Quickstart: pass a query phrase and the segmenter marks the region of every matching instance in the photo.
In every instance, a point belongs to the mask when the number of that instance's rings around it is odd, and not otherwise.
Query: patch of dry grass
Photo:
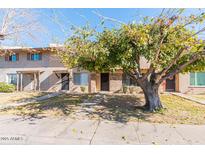
[[[70,118],[81,119],[102,119],[106,120],[122,122],[135,121],[142,121],[158,123],[184,124],[205,124],[205,105],[198,104],[184,99],[177,96],[170,95],[166,94],[161,95],[161,100],[166,108],[155,113],[150,113],[142,110],[137,107],[143,105],[143,97],[140,95],[126,95],[112,94],[100,95],[100,99],[94,95],[85,94],[77,95],[65,94],[42,102],[30,104],[25,105],[14,108],[4,110],[0,112],[2,114],[6,114],[6,113],[32,117],[37,118],[43,116],[69,116]],[[98,101],[98,103],[90,106],[83,104],[84,100],[88,102],[94,102]]]
[[[11,103],[18,101],[19,101],[32,98],[41,96],[45,94],[46,93],[40,92],[14,92],[12,93],[0,93],[0,104]]]
[[[166,109],[164,109],[161,111],[160,111],[152,117],[152,121],[156,122],[169,123],[191,124],[205,124],[205,105],[198,104],[194,102],[187,100],[177,96],[169,95],[161,95],[161,100],[165,106]]]

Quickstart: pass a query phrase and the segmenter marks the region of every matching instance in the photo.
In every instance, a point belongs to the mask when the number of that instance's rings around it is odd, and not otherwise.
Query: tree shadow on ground
[[[86,108],[84,108],[84,112],[87,113],[87,116],[97,116],[100,118],[105,120],[118,122],[125,123],[131,120],[132,119],[140,119],[147,120],[145,119],[151,115],[138,107],[140,107],[144,105],[144,101],[143,98],[136,95],[107,95],[105,94],[100,96],[103,97],[103,98],[99,104],[91,105]],[[94,110],[87,110],[87,108],[92,108]]]
[[[28,104],[15,107],[10,107],[2,109],[1,108],[1,112],[9,113],[14,114],[20,116],[24,119],[34,120],[35,119],[41,119],[49,116],[50,114],[64,116],[68,116],[72,113],[76,111],[75,110],[74,108],[80,104],[82,99],[82,98],[86,97],[84,95],[72,94],[74,95],[69,94],[66,94],[51,98],[44,101],[35,102],[29,103]]]
[[[86,119],[84,118],[93,119],[101,119],[118,122],[125,123],[132,119],[146,119],[151,114],[149,114],[138,108],[138,107],[143,105],[143,96],[134,95],[114,94],[63,94],[63,95],[40,102],[24,105],[13,108],[8,108],[1,111],[15,114],[20,116],[25,119],[34,120],[41,119],[50,116],[65,116],[69,118],[81,118]]]

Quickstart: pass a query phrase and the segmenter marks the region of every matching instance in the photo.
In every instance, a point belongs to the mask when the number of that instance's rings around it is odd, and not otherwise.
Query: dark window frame
[[[17,53],[10,55],[6,55],[5,57],[5,61],[11,62],[15,62],[19,61],[19,53]],[[15,61],[13,57],[15,56]]]
[[[27,60],[30,61],[41,61],[42,59],[42,53],[40,52],[38,53],[27,53]],[[35,54],[38,54],[38,59],[35,59]]]

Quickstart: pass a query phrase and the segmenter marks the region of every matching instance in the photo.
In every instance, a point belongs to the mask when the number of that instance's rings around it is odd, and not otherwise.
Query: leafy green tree
[[[182,9],[170,9],[166,11],[164,8],[160,15],[154,18],[148,17],[144,17],[142,22],[136,23],[121,23],[120,26],[113,28],[105,28],[100,32],[87,26],[87,25],[81,28],[75,28],[73,34],[66,42],[66,50],[59,52],[59,55],[65,65],[70,68],[77,67],[96,72],[116,71],[117,69],[121,69],[137,82],[144,92],[146,102],[145,106],[148,110],[153,111],[163,108],[159,95],[159,85],[165,80],[177,74],[192,71],[200,71],[205,70],[205,63],[204,48],[205,42],[198,36],[205,31],[205,27],[203,26],[205,18],[205,14],[201,13],[197,15],[191,15],[185,16]],[[142,57],[146,59],[149,67],[145,73],[142,72],[140,64],[140,60]],[[202,25],[200,29],[196,30],[199,25]]]

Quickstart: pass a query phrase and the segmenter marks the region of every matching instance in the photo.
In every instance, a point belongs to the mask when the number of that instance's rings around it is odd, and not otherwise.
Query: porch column
[[[19,73],[17,73],[17,88],[16,86],[17,89],[15,90],[19,91]]]
[[[37,87],[36,80],[36,72],[34,72],[34,91],[36,91],[36,85]]]
[[[20,91],[23,91],[23,73],[20,73],[20,81],[21,79]]]
[[[40,70],[38,73],[38,91],[40,91]]]
[[[69,72],[69,91],[73,91],[74,86],[73,82],[74,83],[73,75],[73,71],[72,68]]]

